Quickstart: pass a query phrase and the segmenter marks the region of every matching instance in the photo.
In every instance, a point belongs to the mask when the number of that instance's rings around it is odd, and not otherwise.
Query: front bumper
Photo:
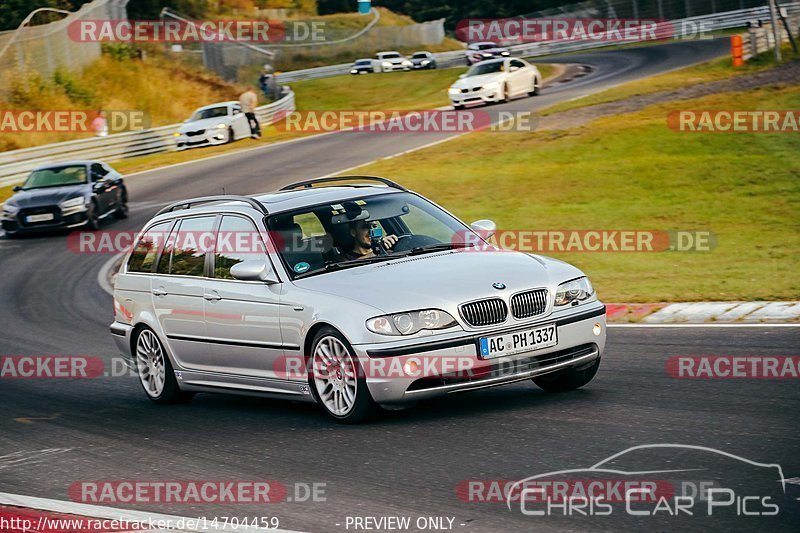
[[[85,208],[77,210],[73,208],[69,210],[66,214],[57,206],[45,206],[34,208],[23,208],[14,215],[4,215],[0,222],[4,231],[10,234],[33,233],[33,232],[67,228],[73,228],[82,226],[87,223],[87,212]],[[51,220],[36,222],[28,222],[26,217],[31,216],[40,215],[45,213],[54,215]]]
[[[473,104],[487,104],[500,101],[501,97],[500,90],[488,90],[483,88],[477,89],[479,90],[466,89],[467,92],[463,92],[455,94],[449,94],[450,100],[454,106],[461,106]]]
[[[491,387],[528,379],[558,370],[586,366],[600,357],[605,348],[606,332],[605,306],[601,305],[557,318],[549,316],[521,326],[500,328],[480,333],[470,333],[423,343],[416,342],[405,346],[394,343],[388,348],[383,344],[354,346],[365,373],[368,387],[376,403],[388,405],[420,400],[452,393]],[[478,338],[545,325],[556,323],[558,343],[553,347],[487,360],[478,358]],[[412,360],[418,363],[419,371],[409,374],[395,372]],[[379,376],[375,368],[390,369]],[[593,332],[595,324],[600,324],[600,333]]]
[[[176,137],[176,141],[177,149],[180,150],[202,146],[212,146],[227,143],[228,130],[215,128],[213,130],[208,130],[204,133],[199,135],[191,136],[184,134]]]

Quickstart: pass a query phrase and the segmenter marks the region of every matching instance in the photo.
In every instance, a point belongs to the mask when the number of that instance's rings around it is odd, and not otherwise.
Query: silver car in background
[[[423,399],[530,379],[548,391],[572,390],[588,383],[597,372],[606,337],[605,309],[584,273],[569,264],[537,255],[497,249],[485,241],[496,229],[487,219],[468,226],[428,200],[383,177],[337,177],[300,182],[273,193],[253,196],[221,196],[192,199],[166,206],[145,227],[121,267],[114,289],[115,320],[110,329],[119,350],[132,361],[148,398],[160,404],[187,401],[195,392],[234,392],[317,402],[335,420],[352,423],[368,419],[382,408],[398,408]],[[357,242],[368,242],[373,252],[354,257]]]

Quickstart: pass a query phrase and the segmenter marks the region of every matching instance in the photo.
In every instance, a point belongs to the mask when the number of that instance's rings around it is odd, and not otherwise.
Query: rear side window
[[[169,238],[158,267],[158,272],[175,275],[194,276],[203,276],[206,254],[213,249],[214,237],[213,229],[215,216],[209,216],[183,219]]]
[[[128,272],[138,272],[151,273],[152,269],[159,252],[163,247],[165,241],[172,221],[155,225],[141,236],[132,252],[128,262],[127,268]]]
[[[265,257],[266,251],[263,241],[252,221],[239,216],[223,216],[216,242],[215,251],[214,278],[231,280],[235,278],[229,273],[232,266],[245,261],[257,259]]]

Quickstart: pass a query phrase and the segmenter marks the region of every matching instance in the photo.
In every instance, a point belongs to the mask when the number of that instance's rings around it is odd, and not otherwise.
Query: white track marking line
[[[97,279],[98,283],[103,290],[110,295],[113,296],[114,290],[109,281],[109,272],[117,260],[125,254],[123,253],[115,255],[105,262],[98,272]]]
[[[82,517],[123,521],[140,523],[157,522],[176,524],[181,520],[185,523],[190,520],[197,521],[197,517],[192,518],[122,509],[28,496],[0,492],[0,504],[56,513],[70,514]],[[183,528],[179,531],[231,531],[250,532],[301,533],[295,531],[280,529],[270,529],[240,525],[236,528],[230,525],[226,526],[218,525],[214,528],[210,523],[206,523],[204,529],[199,528],[191,529]]]
[[[47,449],[28,451],[21,451],[2,456],[0,456],[0,470],[11,468],[24,464],[38,463],[51,456],[71,451],[74,448],[51,448]]]

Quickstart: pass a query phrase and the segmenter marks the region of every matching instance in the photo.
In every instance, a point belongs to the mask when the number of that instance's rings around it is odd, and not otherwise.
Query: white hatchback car
[[[502,58],[484,61],[475,64],[452,85],[449,90],[449,97],[454,108],[459,109],[469,104],[480,103],[488,104],[506,101],[510,98],[526,94],[533,96],[539,93],[542,82],[541,74],[535,66],[519,58]]]
[[[179,128],[174,134],[178,150],[202,146],[225,144],[251,136],[251,130],[247,119],[240,106],[239,101],[229,101],[209,105],[198,109]]]

